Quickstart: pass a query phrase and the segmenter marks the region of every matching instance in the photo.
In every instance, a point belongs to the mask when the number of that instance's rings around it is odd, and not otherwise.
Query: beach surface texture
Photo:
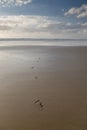
[[[87,130],[87,47],[71,47],[65,46],[67,47],[53,46],[38,46],[20,45],[16,46],[1,46],[0,49],[0,130]]]

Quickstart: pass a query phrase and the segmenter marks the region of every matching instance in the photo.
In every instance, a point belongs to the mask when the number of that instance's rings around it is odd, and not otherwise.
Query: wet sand
[[[87,47],[72,47],[38,46],[13,46],[5,47],[1,46],[0,49],[0,130],[87,130]],[[37,100],[39,100],[43,104],[43,108],[41,110],[41,106]]]

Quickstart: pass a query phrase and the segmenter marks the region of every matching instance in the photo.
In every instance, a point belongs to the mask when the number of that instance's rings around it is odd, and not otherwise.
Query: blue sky
[[[23,38],[65,38],[82,39],[86,39],[87,35],[87,0],[0,0],[0,38]]]

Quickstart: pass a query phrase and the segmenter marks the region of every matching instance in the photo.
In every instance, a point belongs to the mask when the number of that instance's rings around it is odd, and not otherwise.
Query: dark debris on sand
[[[38,101],[37,99],[34,103],[39,105],[39,106],[42,111],[44,107],[42,102],[38,99]]]

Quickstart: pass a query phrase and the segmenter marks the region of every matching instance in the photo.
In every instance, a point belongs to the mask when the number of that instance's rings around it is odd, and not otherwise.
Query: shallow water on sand
[[[87,130],[87,47],[62,47],[40,46],[10,46],[8,47],[0,47],[0,130]],[[35,103],[36,100],[40,100],[44,106],[42,110],[38,102],[36,105]]]

